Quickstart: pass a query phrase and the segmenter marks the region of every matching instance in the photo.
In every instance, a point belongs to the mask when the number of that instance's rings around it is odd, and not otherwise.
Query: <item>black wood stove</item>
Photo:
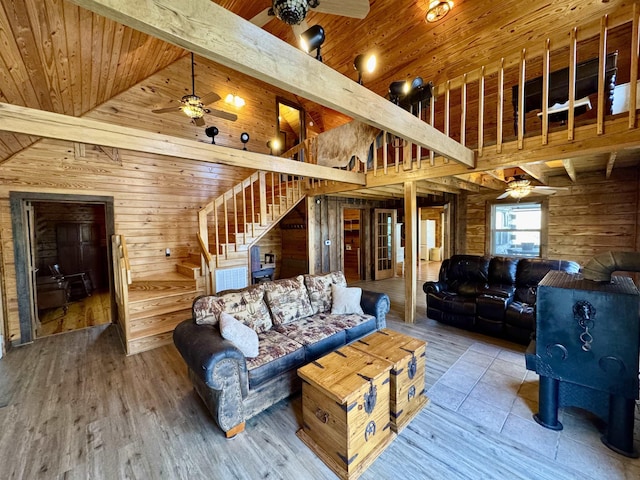
[[[563,425],[558,421],[558,407],[570,406],[584,408],[607,422],[607,432],[602,438],[603,443],[616,452],[632,457],[638,456],[633,444],[634,416],[635,401],[639,398],[639,378],[640,324],[639,317],[640,295],[631,278],[618,276],[611,277],[611,282],[603,283],[586,280],[579,274],[550,271],[538,285],[536,321],[536,339],[530,343],[526,356],[527,369],[537,372],[540,378],[539,393],[539,411],[534,417],[539,424],[550,429],[561,430]]]

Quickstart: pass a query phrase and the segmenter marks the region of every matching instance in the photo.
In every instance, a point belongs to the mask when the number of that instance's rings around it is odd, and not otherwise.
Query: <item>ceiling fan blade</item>
[[[204,107],[205,106],[218,101],[222,98],[215,92],[211,92],[201,97],[200,101]]]
[[[561,190],[569,190],[569,188],[567,187],[559,187],[541,186],[534,186],[533,188],[537,190],[552,190],[556,191]]]
[[[232,121],[236,121],[238,117],[237,116],[236,114],[231,113],[220,110],[214,109],[205,109],[205,112],[209,114],[223,119]]]
[[[311,10],[318,12],[362,19],[366,17],[370,9],[369,0],[321,0],[319,5]]]
[[[249,20],[250,22],[259,27],[263,27],[272,20],[275,16],[269,14],[270,8],[267,8],[262,11]]]
[[[532,192],[536,194],[551,195],[555,194],[557,192],[556,189],[549,188],[545,188],[533,187]]]
[[[169,107],[158,109],[152,110],[152,113],[165,113],[178,111],[182,108],[179,106],[172,106],[174,107]]]
[[[205,121],[203,117],[198,117],[200,118],[193,118],[192,120],[195,125],[200,127],[205,125]]]
[[[497,199],[502,199],[507,198],[510,194],[510,192],[509,191],[505,191],[504,193],[497,197]]]

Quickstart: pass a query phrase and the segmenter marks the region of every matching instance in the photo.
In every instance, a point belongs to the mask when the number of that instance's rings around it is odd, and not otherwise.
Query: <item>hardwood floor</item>
[[[37,338],[55,334],[67,332],[79,329],[111,323],[110,302],[110,293],[107,291],[94,291],[92,295],[76,301],[70,302],[66,311],[63,307],[48,309],[40,312],[40,326],[36,331]]]
[[[105,325],[35,340],[34,344],[14,349],[0,362],[0,478],[103,479],[137,478],[142,479],[330,479],[336,476],[295,436],[301,421],[300,394],[281,402],[248,421],[246,431],[228,440],[217,427],[189,383],[184,363],[174,347],[170,345],[128,357],[124,355],[115,326]],[[496,435],[460,416],[433,403],[424,409],[362,476],[364,480],[397,479],[591,479],[590,473],[572,470]],[[404,282],[400,277],[378,282],[362,282],[366,287],[387,292],[393,300],[388,327],[427,340],[427,385],[431,386],[475,341],[523,350],[519,346],[442,325],[425,318],[424,294],[419,294],[418,321],[412,326],[399,321],[403,311]]]

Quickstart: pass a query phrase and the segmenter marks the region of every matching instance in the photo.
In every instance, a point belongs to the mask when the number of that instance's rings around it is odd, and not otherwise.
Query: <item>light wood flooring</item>
[[[31,345],[13,349],[0,363],[0,478],[5,479],[228,479],[331,479],[337,477],[295,436],[301,421],[300,394],[281,402],[247,422],[246,432],[227,440],[217,427],[189,383],[182,358],[172,345],[128,357],[124,355],[115,327],[106,325],[38,339]],[[575,479],[594,478],[587,472],[574,471],[487,430],[463,417],[432,403],[424,409],[362,476],[363,480],[398,479]],[[403,313],[404,281],[400,277],[378,282],[362,282],[364,286],[387,292],[392,300],[389,327],[427,340],[427,383],[429,387],[475,342],[521,348],[504,342],[439,324],[425,317],[424,294],[419,294],[418,320],[414,326],[398,321]]]
[[[45,310],[39,313],[40,321],[40,325],[36,330],[36,337],[38,338],[50,335],[67,332],[84,328],[111,323],[110,303],[111,303],[109,291],[94,291],[91,295],[79,300],[70,302],[66,311],[63,307],[54,308]]]

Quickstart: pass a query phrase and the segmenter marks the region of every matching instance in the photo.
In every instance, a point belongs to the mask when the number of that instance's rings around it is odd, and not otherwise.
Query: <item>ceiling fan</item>
[[[221,99],[219,95],[214,92],[210,92],[202,97],[197,96],[195,92],[194,55],[195,54],[191,53],[191,65],[192,93],[182,97],[180,101],[181,105],[152,110],[152,113],[164,113],[173,112],[180,110],[191,119],[196,126],[205,126],[204,114],[210,114],[228,120],[233,121],[237,121],[237,115],[232,113],[225,112],[217,109],[206,108],[206,106]]]
[[[294,34],[297,36],[308,28],[305,19],[310,8],[317,12],[362,19],[366,17],[370,9],[369,0],[273,0],[271,7],[265,9],[252,18],[250,21],[261,28],[275,17],[292,26],[294,30]]]
[[[538,194],[549,195],[555,194],[559,190],[568,190],[568,187],[557,187],[539,186],[531,185],[531,181],[525,178],[521,175],[514,176],[507,183],[507,188],[504,193],[497,197],[497,199],[503,199],[510,196],[515,199],[519,200],[527,196],[532,193]]]

